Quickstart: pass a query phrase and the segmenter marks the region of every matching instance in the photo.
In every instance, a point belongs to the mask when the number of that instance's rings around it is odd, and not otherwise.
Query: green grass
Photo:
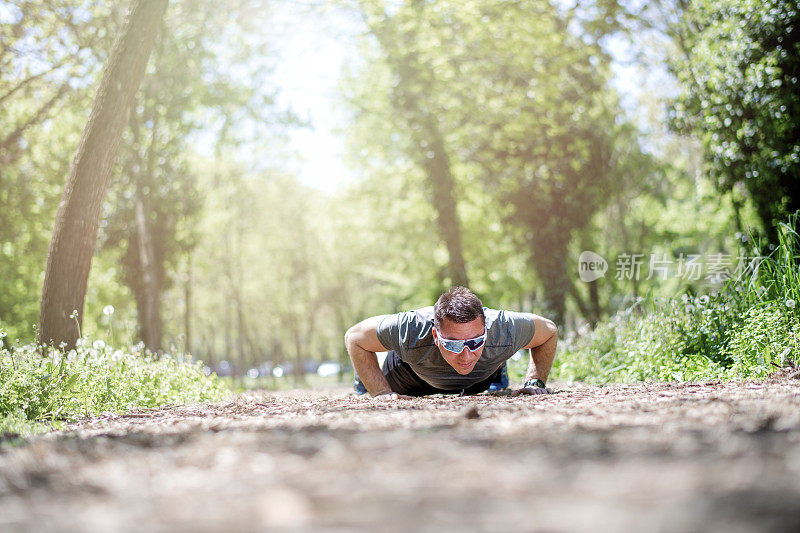
[[[564,380],[578,380],[593,383],[647,381],[689,381],[719,379],[733,380],[762,379],[777,370],[776,366],[794,366],[800,361],[800,318],[797,305],[800,300],[800,237],[797,232],[798,212],[781,228],[779,245],[767,256],[758,256],[758,260],[738,278],[732,280],[717,294],[698,297],[690,294],[667,300],[643,299],[586,334],[567,338],[554,366],[554,377]],[[757,248],[747,251],[754,256]]]
[[[220,400],[231,392],[216,375],[206,375],[202,363],[166,355],[156,359],[137,346],[127,351],[115,350],[101,341],[90,342],[80,338],[77,349],[67,352],[51,349],[43,357],[34,344],[0,349],[0,436],[25,436],[61,426],[63,422],[106,412],[120,412],[137,408]]]

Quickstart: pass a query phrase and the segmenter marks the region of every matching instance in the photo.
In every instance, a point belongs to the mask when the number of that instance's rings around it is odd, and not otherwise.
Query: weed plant
[[[155,358],[138,345],[127,351],[116,350],[99,340],[91,343],[82,337],[76,349],[66,352],[50,348],[43,356],[36,345],[24,345],[8,349],[0,347],[0,436],[10,434],[25,435],[60,426],[60,422],[107,412],[120,412],[135,408],[220,400],[229,393],[227,387],[213,374],[207,375],[201,362],[193,362],[167,355]]]
[[[795,366],[800,360],[800,318],[797,305],[800,300],[800,237],[797,232],[798,212],[780,226],[779,243],[769,254],[761,255],[758,243],[747,252],[755,258],[738,276],[732,279],[716,294],[699,296],[688,293],[672,299],[641,299],[590,332],[568,338],[554,365],[554,376],[564,380],[580,380],[594,383],[640,381],[676,381],[722,379],[737,380],[764,378],[778,367]]]

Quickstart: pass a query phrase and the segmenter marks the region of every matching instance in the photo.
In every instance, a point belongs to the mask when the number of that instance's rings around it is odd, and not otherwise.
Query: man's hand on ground
[[[391,391],[385,391],[387,392],[378,393],[371,398],[380,401],[405,400],[410,400],[414,398],[411,396],[404,395]]]
[[[521,395],[535,395],[548,394],[548,390],[546,388],[536,387],[524,387],[519,389],[512,392],[511,395],[513,397]]]

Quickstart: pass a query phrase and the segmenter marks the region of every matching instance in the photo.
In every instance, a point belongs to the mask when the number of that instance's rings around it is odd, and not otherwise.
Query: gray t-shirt
[[[535,328],[532,317],[528,314],[484,308],[487,331],[487,338],[483,352],[473,370],[468,375],[461,375],[443,359],[433,339],[433,306],[420,309],[386,316],[377,325],[377,336],[382,345],[389,350],[394,350],[400,359],[408,364],[418,376],[431,385],[440,389],[453,390],[463,389],[488,378],[508,359],[532,340]]]

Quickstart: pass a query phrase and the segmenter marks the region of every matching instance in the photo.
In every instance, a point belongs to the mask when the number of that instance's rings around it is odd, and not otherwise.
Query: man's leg
[[[507,368],[507,362],[504,362],[500,369],[495,374],[492,378],[492,382],[490,384],[488,388],[488,392],[496,392],[508,388],[509,384],[509,380]]]
[[[401,361],[394,351],[389,351],[382,365],[382,371],[388,382],[392,391],[401,394],[411,396],[420,396],[445,392],[435,388],[417,376],[406,362]],[[354,384],[354,388],[359,395],[368,393],[365,387],[356,374]]]
[[[383,366],[385,376],[392,390],[400,394],[411,396],[422,396],[444,392],[429,384],[418,376],[407,363],[401,361],[395,352],[389,351]]]
[[[469,387],[463,391],[463,395],[471,395],[486,391],[493,392],[507,388],[509,382],[507,372],[506,363],[502,363],[504,364],[491,376],[483,381]],[[492,387],[502,384],[505,379],[505,383],[502,388],[496,389]]]
[[[368,392],[366,388],[363,384],[354,369],[354,381],[353,386],[358,395],[362,395],[367,393]]]
[[[389,351],[383,363],[382,370],[393,392],[410,396],[422,396],[434,394],[463,394],[468,395],[475,394],[489,390],[500,390],[508,387],[508,376],[505,362],[491,377],[462,390],[445,390],[436,388],[421,379],[411,368],[408,364],[400,360],[395,351]],[[367,390],[356,375],[354,385],[354,389],[360,394],[366,394]],[[491,389],[498,384],[502,385],[501,389]]]

